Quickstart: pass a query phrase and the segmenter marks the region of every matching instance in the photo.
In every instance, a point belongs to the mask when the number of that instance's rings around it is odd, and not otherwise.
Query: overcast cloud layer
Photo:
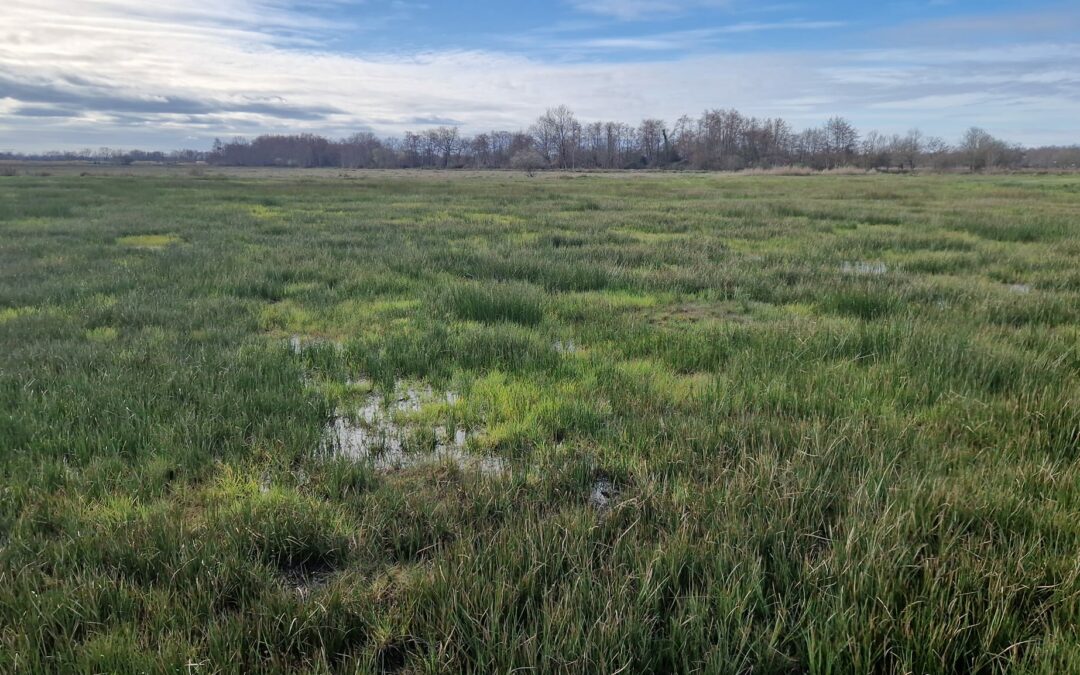
[[[825,16],[791,3],[763,12],[741,8],[735,0],[564,0],[549,25],[492,32],[461,45],[435,39],[409,46],[404,28],[434,10],[417,3],[265,0],[186,0],[181,9],[138,0],[3,0],[0,4],[0,149],[41,150],[105,145],[148,148],[207,147],[212,138],[272,132],[314,132],[338,136],[365,129],[388,134],[438,124],[460,125],[465,131],[523,128],[545,108],[565,102],[583,119],[675,118],[714,107],[736,107],[750,114],[783,116],[796,125],[816,124],[833,114],[846,115],[861,128],[897,132],[916,126],[951,139],[974,123],[1008,139],[1029,144],[1080,143],[1080,10],[1066,6],[941,18],[917,16],[894,25],[861,25],[860,17]],[[397,30],[407,48],[384,47]]]

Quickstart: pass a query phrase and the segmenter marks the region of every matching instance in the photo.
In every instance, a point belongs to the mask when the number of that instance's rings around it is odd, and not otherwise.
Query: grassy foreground
[[[0,177],[0,672],[565,672],[854,673],[1080,672],[1080,177],[822,177],[366,174],[344,177],[277,176]],[[386,397],[402,386],[457,392],[399,416],[407,454],[430,452],[436,426],[466,429],[468,454],[502,459],[496,472],[448,458],[389,467],[327,450],[326,428],[373,392]]]

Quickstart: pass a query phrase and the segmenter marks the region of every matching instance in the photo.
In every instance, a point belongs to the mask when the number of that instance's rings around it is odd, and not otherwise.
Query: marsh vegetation
[[[1026,672],[1080,672],[1080,180],[1073,176],[978,177],[488,174],[227,176],[0,177],[0,671],[7,672],[509,672]]]

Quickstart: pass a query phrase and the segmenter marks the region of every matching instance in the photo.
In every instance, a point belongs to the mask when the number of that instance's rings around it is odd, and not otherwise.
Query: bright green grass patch
[[[183,239],[177,235],[171,234],[149,234],[145,235],[132,235],[120,237],[116,240],[118,245],[134,248],[155,250],[164,248],[181,243]]]
[[[292,301],[283,301],[264,306],[260,312],[259,320],[263,330],[277,334],[294,334],[321,335],[325,333],[326,323],[318,317],[316,313],[306,309]]]
[[[343,340],[348,338],[380,334],[394,327],[406,325],[416,313],[421,303],[416,299],[346,300],[331,306],[321,307],[317,312],[309,309],[311,303],[304,304],[302,293],[292,298],[263,306],[259,313],[259,321],[262,329],[278,337],[295,335]]]
[[[119,335],[119,331],[115,327],[105,326],[86,331],[86,338],[92,342],[106,343],[115,341]]]
[[[17,319],[21,317],[31,316],[40,312],[40,308],[34,307],[9,307],[11,308],[0,309],[0,324]]]
[[[257,204],[248,207],[248,212],[256,218],[262,220],[272,219],[282,215],[284,213],[282,209],[261,204]]]

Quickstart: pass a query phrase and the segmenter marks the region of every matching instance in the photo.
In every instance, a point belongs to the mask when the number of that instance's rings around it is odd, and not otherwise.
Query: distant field
[[[434,672],[1076,673],[1080,667],[1080,175],[1002,177],[642,175],[237,172],[227,176],[134,170],[132,175],[0,176],[0,672]]]

